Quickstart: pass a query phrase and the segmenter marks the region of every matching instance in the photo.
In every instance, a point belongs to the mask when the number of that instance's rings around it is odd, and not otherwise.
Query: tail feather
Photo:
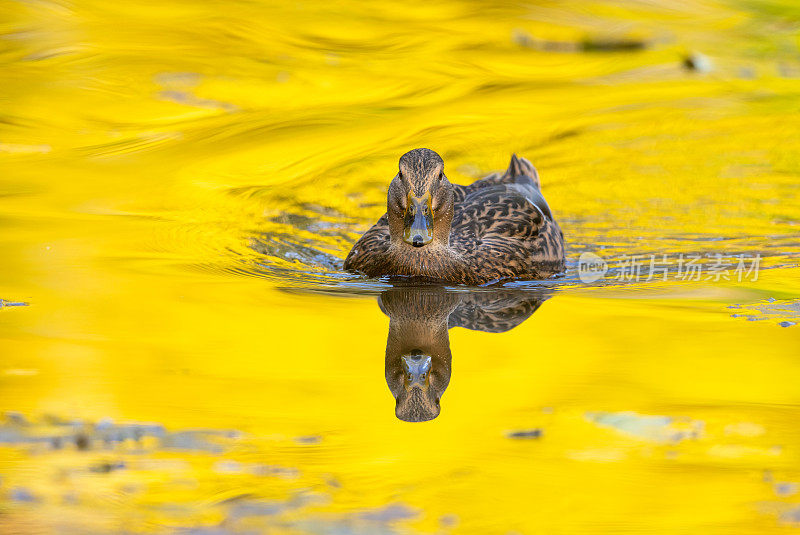
[[[505,174],[508,177],[526,177],[532,180],[537,189],[540,189],[540,183],[538,174],[531,162],[524,158],[513,154],[508,168]]]

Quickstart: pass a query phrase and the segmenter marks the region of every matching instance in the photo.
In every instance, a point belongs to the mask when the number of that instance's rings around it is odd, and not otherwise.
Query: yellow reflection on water
[[[439,533],[779,533],[796,531],[800,518],[800,404],[798,235],[799,111],[798,10],[791,2],[537,2],[532,4],[432,3],[116,3],[7,2],[0,20],[0,297],[11,306],[0,307],[0,409],[8,413],[0,429],[0,532],[114,532]],[[443,155],[449,177],[462,184],[505,166],[512,151],[533,161],[568,244],[568,273],[545,286],[504,289],[523,301],[544,291],[549,297],[531,316],[502,333],[449,322],[450,375],[437,418],[416,424],[399,420],[387,370],[391,330],[384,303],[388,285],[341,273],[341,261],[354,240],[384,212],[386,188],[402,152],[421,145]],[[580,283],[575,264],[583,251],[596,251],[614,267],[622,255],[761,255],[759,280]],[[484,302],[463,290],[445,292],[444,302]]]

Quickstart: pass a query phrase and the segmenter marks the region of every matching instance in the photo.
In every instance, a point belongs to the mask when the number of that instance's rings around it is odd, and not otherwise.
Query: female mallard
[[[410,286],[396,285],[381,294],[378,301],[380,308],[390,319],[385,358],[385,379],[396,401],[395,414],[401,420],[412,422],[426,421],[437,417],[441,410],[440,401],[450,382],[452,358],[448,330],[455,327],[492,333],[507,332],[528,319],[551,296],[548,290],[520,292],[508,289],[495,289],[478,292],[451,292],[440,286]]]
[[[564,250],[563,235],[539,189],[538,173],[526,159],[513,156],[509,167],[504,174],[495,173],[468,186],[452,185],[443,172],[443,160],[436,152],[424,148],[410,151],[400,158],[399,171],[388,188],[387,213],[357,241],[344,262],[345,270],[360,272],[370,277],[399,276],[470,285],[479,285],[498,280],[545,278],[564,270]]]

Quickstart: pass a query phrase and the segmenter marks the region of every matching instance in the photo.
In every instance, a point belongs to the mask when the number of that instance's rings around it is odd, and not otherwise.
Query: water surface
[[[12,533],[746,533],[794,533],[800,525],[800,325],[800,201],[800,52],[797,47],[800,13],[792,2],[654,2],[412,3],[128,2],[86,2],[5,2],[0,19],[0,389],[0,531]],[[507,165],[512,151],[533,161],[568,242],[568,271],[558,279],[485,288],[396,288],[340,271],[349,246],[384,212],[386,189],[402,152],[422,145],[442,154],[449,179],[464,184]],[[586,285],[577,274],[579,256],[595,252],[610,265],[606,278]],[[630,276],[630,258],[650,259],[667,259],[665,276]],[[421,374],[431,356],[426,394],[406,395],[404,373]],[[693,258],[705,269],[700,280],[679,275],[678,259]],[[760,258],[758,278],[734,276],[737,260]],[[727,278],[713,276],[713,264],[725,265]]]

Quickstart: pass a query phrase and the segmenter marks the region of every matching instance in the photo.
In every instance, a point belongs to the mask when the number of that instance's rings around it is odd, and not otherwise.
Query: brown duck
[[[562,232],[542,195],[536,169],[525,159],[513,155],[508,169],[503,173],[495,173],[466,186],[452,184],[443,173],[443,159],[432,150],[422,148],[410,151],[400,158],[399,171],[390,184],[387,197],[387,212],[359,239],[346,258],[343,268],[372,277],[402,277],[469,285],[480,285],[499,280],[547,278],[564,270],[564,242]]]
[[[503,289],[496,289],[471,292],[448,292],[443,286],[427,285],[425,286],[395,287],[382,293],[379,299],[379,307],[390,319],[385,358],[385,379],[395,399],[395,413],[398,419],[411,422],[427,421],[437,417],[441,412],[440,401],[450,382],[452,358],[448,330],[455,327],[492,333],[507,332],[528,319],[550,295],[550,291],[522,292]]]

